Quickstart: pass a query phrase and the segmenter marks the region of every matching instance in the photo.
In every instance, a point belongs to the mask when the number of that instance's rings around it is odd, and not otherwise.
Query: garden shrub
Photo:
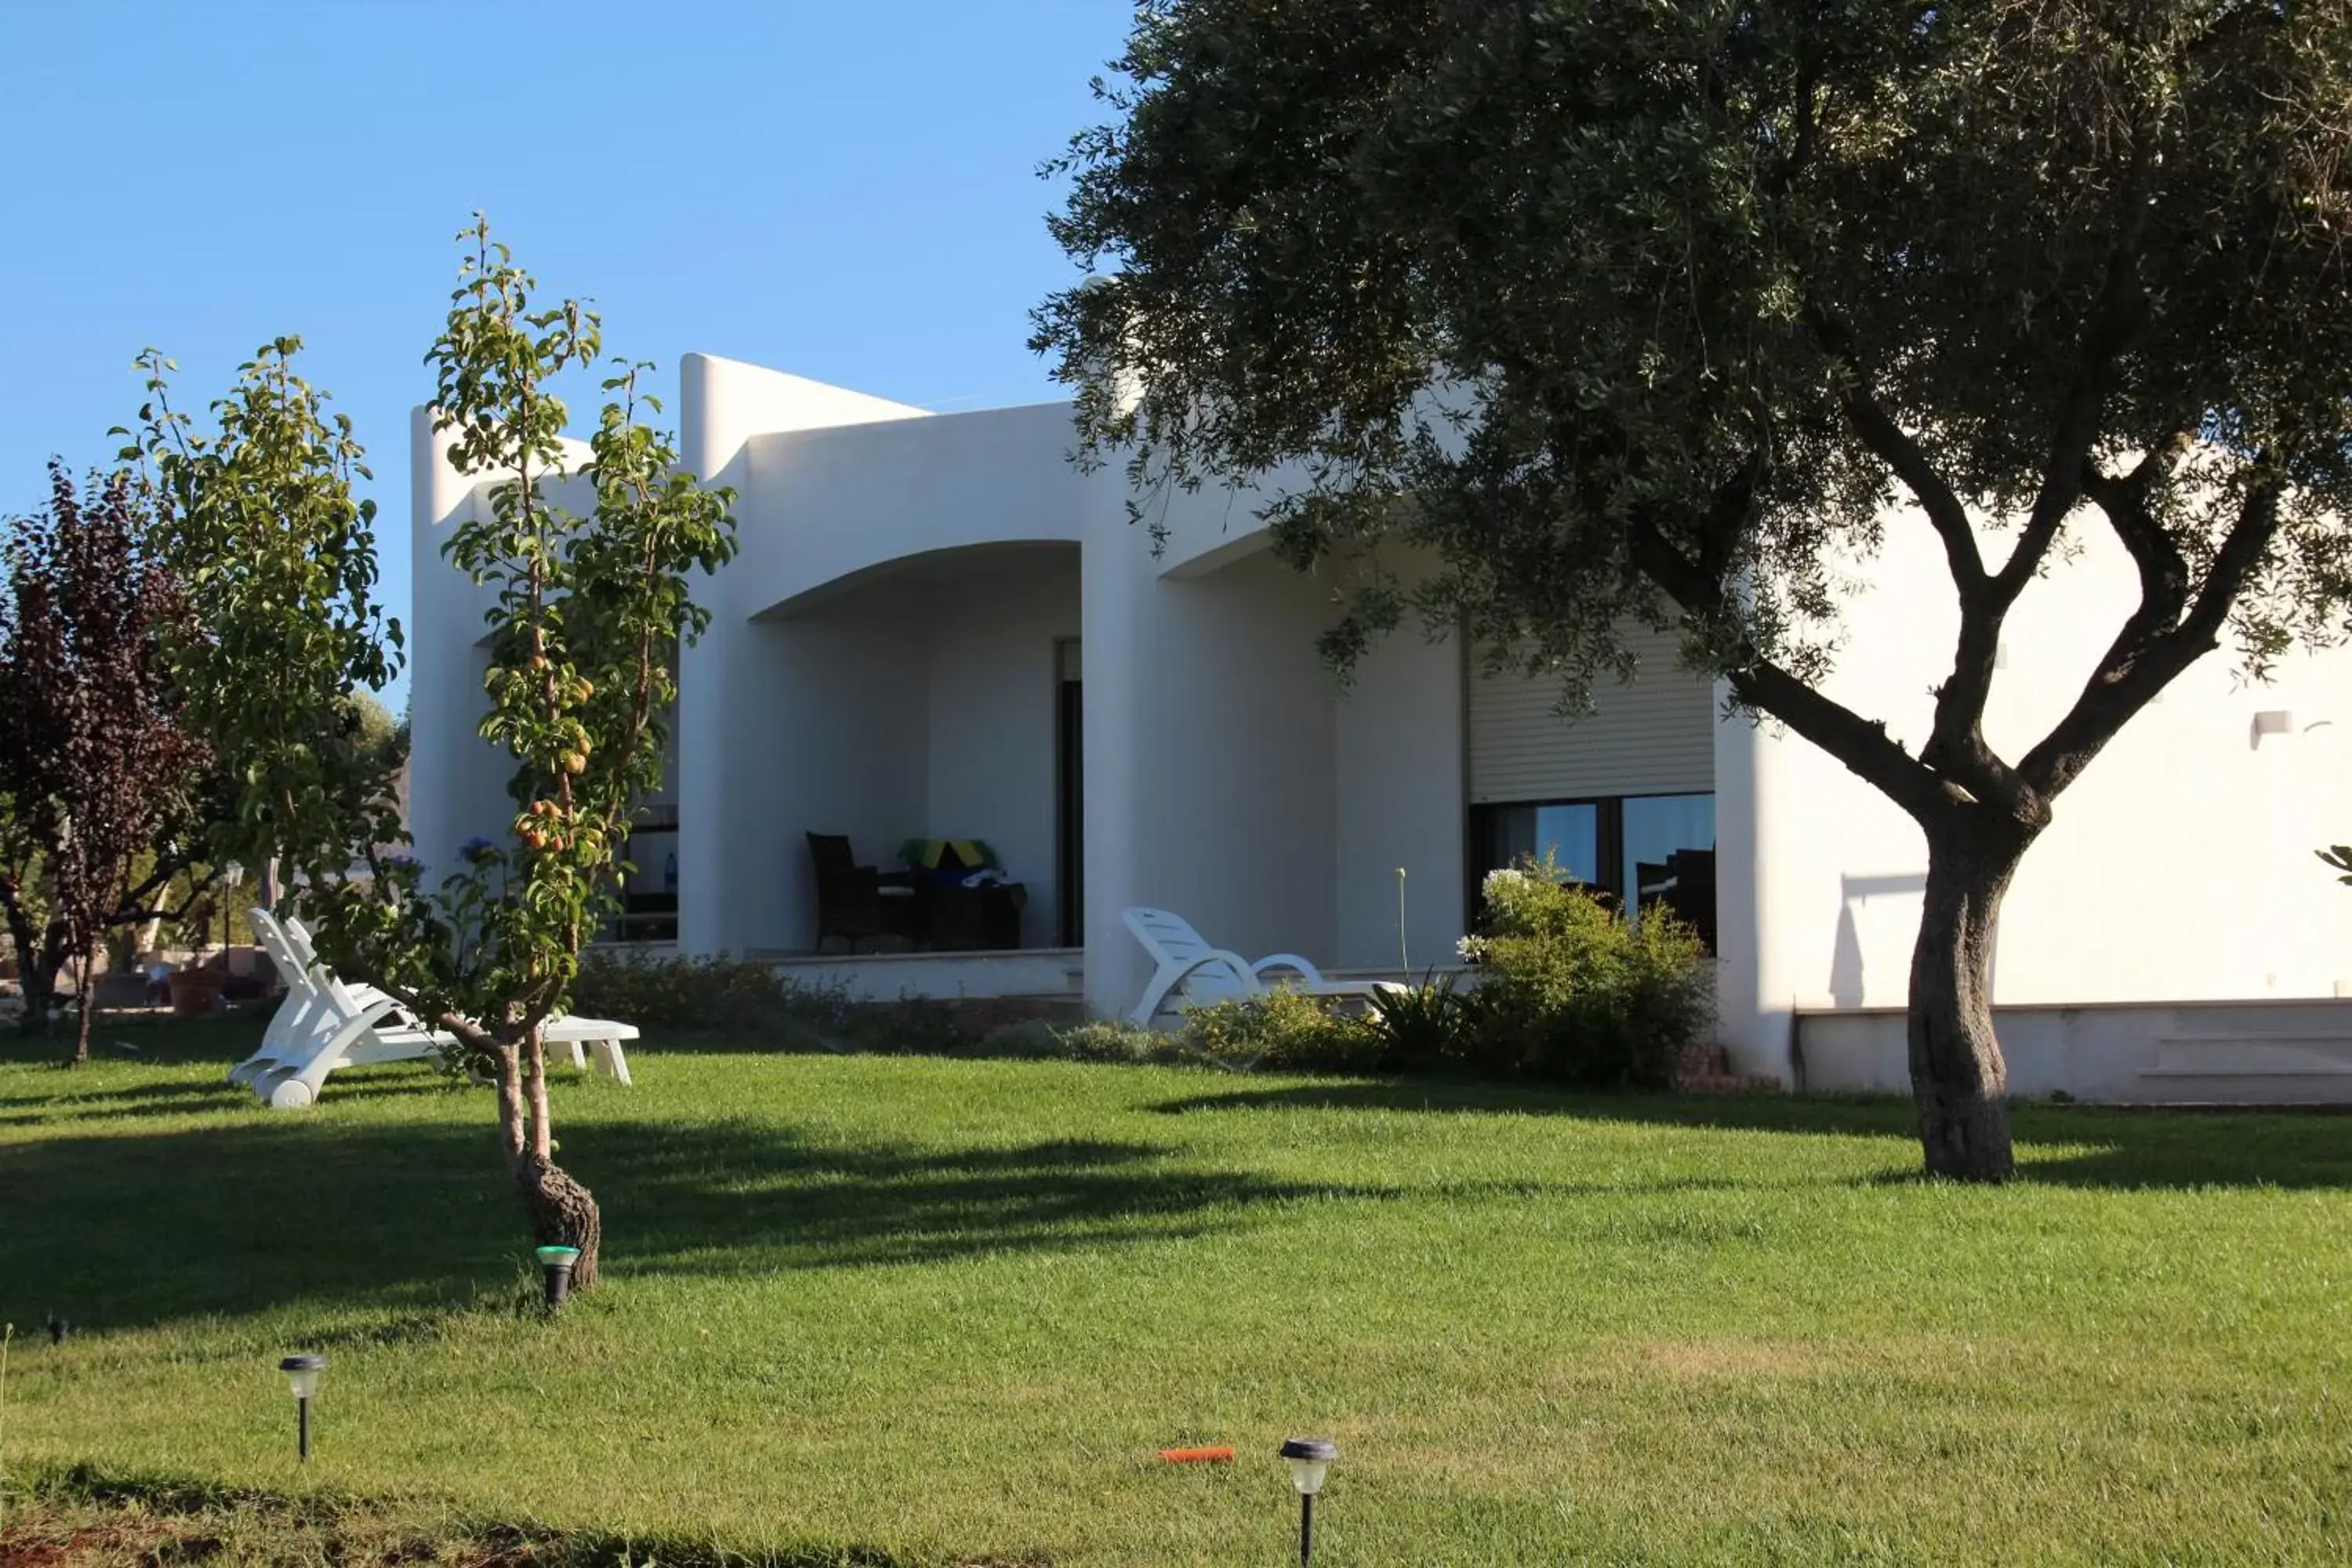
[[[1695,929],[1657,905],[1633,921],[1582,889],[1563,884],[1558,868],[1548,860],[1490,873],[1484,882],[1486,934],[1466,940],[1462,950],[1481,972],[1476,992],[1456,1004],[1465,1008],[1458,1045],[1472,1069],[1600,1088],[1669,1087],[1679,1049],[1698,1040],[1712,1020],[1713,963]]]
[[[1466,1065],[1472,1054],[1466,1037],[1474,1021],[1474,994],[1459,989],[1457,975],[1425,976],[1422,984],[1404,991],[1378,993],[1371,998],[1367,1022],[1379,1042],[1381,1070],[1405,1073],[1433,1071]]]
[[[977,1054],[985,1057],[1044,1059],[1063,1059],[1128,1064],[1163,1062],[1177,1059],[1177,1044],[1172,1037],[1116,1022],[1095,1021],[1059,1026],[1043,1018],[1001,1026],[981,1039]]]
[[[1382,1050],[1380,1034],[1363,1016],[1336,1010],[1324,1002],[1283,987],[1258,996],[1186,1009],[1179,1039],[1189,1055],[1231,1068],[1288,1071],[1369,1072],[1380,1070]]]
[[[1207,1062],[1233,1070],[1360,1073],[1445,1069],[1549,1075],[1520,1061],[1518,1046],[1498,1047],[1486,1037],[1481,998],[1447,977],[1405,995],[1382,997],[1367,1012],[1347,1010],[1290,990],[1188,1010],[1175,1031],[1160,1032],[1108,1020],[1063,1024],[1034,1016],[1035,1004],[1012,999],[903,999],[856,1003],[839,991],[786,980],[771,963],[719,957],[689,958],[592,951],[583,954],[573,1005],[582,1015],[616,1018],[654,1028],[722,1034],[782,1051],[1060,1059],[1129,1064]],[[1523,1014],[1512,1013],[1508,1033],[1515,1043],[1528,1034]],[[1496,950],[1502,969],[1515,965],[1516,949]]]
[[[582,954],[579,973],[572,993],[573,1009],[583,1016],[621,1019],[642,1026],[761,1034],[840,1033],[848,1026],[852,1005],[841,992],[788,983],[772,964],[720,955],[695,958],[676,955],[658,958],[593,949]]]
[[[1059,1037],[1064,1052],[1076,1060],[1112,1063],[1164,1063],[1178,1059],[1177,1047],[1170,1036],[1118,1021],[1098,1020],[1060,1029]]]
[[[1130,1062],[1181,1059],[1174,1038],[1110,1022],[1057,1026],[1035,1016],[1036,1004],[1012,998],[901,998],[894,1001],[856,1002],[837,988],[813,986],[785,979],[772,963],[719,957],[657,956],[594,950],[583,953],[572,1004],[579,1013],[666,1029],[726,1034],[782,1051],[1033,1058]]]

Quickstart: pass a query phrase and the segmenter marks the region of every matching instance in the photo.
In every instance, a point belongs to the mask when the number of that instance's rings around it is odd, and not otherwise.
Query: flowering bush
[[[1549,858],[1489,873],[1483,885],[1486,931],[1462,942],[1462,953],[1480,970],[1483,982],[1463,1004],[1467,1009],[1460,1047],[1475,1070],[1531,1077],[1592,1087],[1661,1088],[1669,1085],[1677,1051],[1698,1038],[1712,1020],[1713,963],[1694,929],[1662,907],[1654,906],[1632,921],[1584,889],[1566,884]]]

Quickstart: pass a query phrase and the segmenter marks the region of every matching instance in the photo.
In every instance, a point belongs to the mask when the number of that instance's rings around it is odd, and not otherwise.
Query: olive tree
[[[1416,612],[1560,676],[1572,699],[1598,674],[1628,672],[1625,624],[1680,631],[1686,663],[1726,679],[1735,704],[1820,746],[1916,821],[1929,864],[1910,982],[1910,1063],[1927,1170],[1978,1180],[2007,1177],[2012,1159],[1987,969],[2001,897],[2068,786],[2168,683],[2230,636],[2256,673],[2297,640],[2341,632],[2352,468],[2352,9],[2247,0],[1767,0],[1630,6],[1596,0],[1146,0],[1106,99],[1112,115],[1051,168],[1074,176],[1054,234],[1090,274],[1039,308],[1034,342],[1076,388],[1083,461],[1123,452],[1141,498],[1297,463],[1308,478],[1268,507],[1276,546],[1297,564],[1364,560],[1325,647],[1342,663]],[[1959,628],[1916,751],[1832,694],[1842,598],[1891,528],[1919,531],[1946,564]],[[1983,726],[2007,617],[2095,531],[2118,543],[2139,594],[2057,723],[2021,752],[1997,751]],[[1443,570],[1410,593],[1380,570],[1372,545],[1392,538],[1434,552]],[[2011,679],[2081,678],[2019,668]]]
[[[158,467],[191,552],[225,563],[212,589],[236,634],[202,650],[191,682],[205,692],[215,741],[244,783],[240,816],[226,839],[281,855],[326,961],[457,1038],[452,1064],[496,1085],[501,1153],[540,1243],[580,1247],[574,1285],[595,1282],[602,1219],[590,1190],[558,1164],[541,1029],[564,1008],[582,950],[613,906],[631,810],[658,782],[680,644],[708,621],[688,595],[688,575],[719,567],[733,552],[729,493],[703,489],[679,468],[673,440],[641,422],[640,364],[618,365],[581,473],[593,484],[593,509],[581,515],[554,503],[549,486],[571,474],[557,379],[599,360],[599,319],[574,300],[536,310],[533,281],[477,222],[444,331],[431,348],[436,428],[455,432],[447,461],[488,487],[489,504],[455,525],[443,549],[454,564],[493,590],[484,740],[511,755],[513,817],[503,837],[476,839],[441,876],[383,847],[399,841],[388,785],[399,752],[365,732],[349,692],[383,686],[398,637],[373,605],[373,507],[351,495],[362,455],[345,424],[324,425],[315,395],[289,371],[292,339],[265,352],[219,412],[223,435],[198,439],[163,409],[143,443]],[[267,679],[239,678],[259,661],[275,661]]]

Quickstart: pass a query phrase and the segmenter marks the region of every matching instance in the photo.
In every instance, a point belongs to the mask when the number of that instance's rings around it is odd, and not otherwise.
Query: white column
[[[1774,1074],[1794,1087],[1792,1061],[1795,981],[1787,972],[1787,954],[1774,947],[1771,912],[1782,834],[1802,825],[1773,819],[1775,764],[1785,761],[1762,727],[1738,715],[1717,725],[1715,742],[1719,1037],[1738,1071]],[[1727,689],[1718,681],[1715,699],[1720,710]]]
[[[1335,681],[1314,647],[1327,602],[1318,586],[1257,552],[1186,579],[1162,575],[1145,535],[1107,507],[1107,521],[1085,542],[1081,598],[1086,656],[1087,998],[1097,1012],[1122,1013],[1134,1004],[1149,973],[1139,948],[1118,917],[1129,906],[1164,907],[1190,920],[1211,942],[1257,955],[1288,950],[1327,965],[1338,959]]]
[[[730,787],[739,749],[731,721],[735,680],[745,654],[740,645],[749,631],[742,611],[730,603],[723,574],[696,580],[694,598],[713,612],[703,638],[681,651],[677,749],[679,775],[671,783],[678,801],[678,936],[682,952],[708,954],[741,946],[744,934],[733,929],[725,907],[730,871],[727,853],[729,816],[740,806],[740,790]],[[679,424],[681,464],[706,484],[735,487],[739,524],[750,489],[744,431],[731,418],[720,385],[724,366],[709,356],[688,353],[680,362]]]
[[[1098,1015],[1118,1016],[1134,1005],[1149,977],[1149,964],[1120,919],[1121,910],[1144,901],[1149,871],[1144,860],[1155,836],[1139,780],[1152,696],[1148,677],[1159,653],[1154,613],[1156,566],[1147,540],[1128,524],[1115,497],[1108,494],[1081,548],[1081,636],[1084,653],[1083,774],[1085,994],[1088,1008]]]
[[[428,884],[451,867],[457,846],[473,833],[486,831],[477,796],[487,750],[475,732],[482,704],[475,646],[481,637],[473,585],[441,555],[441,545],[469,506],[470,486],[447,461],[451,437],[433,432],[431,409],[419,406],[412,414],[411,444],[413,605],[404,628],[409,659],[412,737],[408,823],[416,855],[428,866]]]

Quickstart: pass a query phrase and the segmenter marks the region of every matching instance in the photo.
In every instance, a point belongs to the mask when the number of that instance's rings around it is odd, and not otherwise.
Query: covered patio
[[[1008,542],[906,556],[831,582],[752,616],[744,641],[751,679],[738,684],[735,745],[764,782],[733,795],[740,807],[722,833],[743,951],[766,957],[856,958],[1038,951],[1069,947],[1076,884],[1079,557],[1074,543]]]

